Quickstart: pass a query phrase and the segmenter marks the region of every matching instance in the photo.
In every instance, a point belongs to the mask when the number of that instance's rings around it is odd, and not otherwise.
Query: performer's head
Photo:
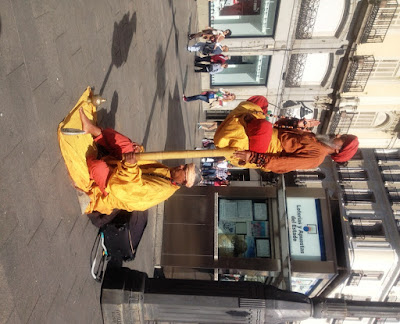
[[[331,148],[331,157],[335,162],[340,163],[346,162],[354,156],[358,149],[359,144],[358,139],[356,136],[348,134],[340,135],[335,135],[331,134],[329,135],[317,135],[317,139],[324,144]]]
[[[253,96],[246,100],[253,103],[257,105],[263,110],[264,114],[267,114],[268,108],[269,103],[268,102],[267,98],[263,96],[258,95],[254,96]]]
[[[171,177],[171,179],[179,185],[183,185],[190,188],[191,187],[201,182],[202,178],[200,170],[196,167],[194,163],[190,163],[190,164],[181,165],[170,169]]]

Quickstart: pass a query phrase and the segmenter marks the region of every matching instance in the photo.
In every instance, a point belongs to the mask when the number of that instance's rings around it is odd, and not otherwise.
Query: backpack
[[[92,277],[97,281],[101,281],[103,276],[105,261],[120,264],[124,261],[129,261],[134,259],[136,253],[136,249],[139,243],[147,224],[147,212],[134,212],[118,211],[117,215],[108,223],[101,226],[99,230],[92,249],[90,261]],[[101,255],[99,258],[99,252]]]
[[[208,55],[212,54],[212,53],[214,50],[215,43],[211,43],[207,42],[202,50],[202,54],[204,55]]]

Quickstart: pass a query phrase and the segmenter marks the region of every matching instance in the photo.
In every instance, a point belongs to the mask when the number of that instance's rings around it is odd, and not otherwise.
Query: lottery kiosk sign
[[[287,210],[289,233],[290,248],[291,258],[294,260],[307,260],[320,261],[325,259],[324,254],[324,245],[322,227],[320,201],[319,199],[311,198],[303,198],[287,197]]]

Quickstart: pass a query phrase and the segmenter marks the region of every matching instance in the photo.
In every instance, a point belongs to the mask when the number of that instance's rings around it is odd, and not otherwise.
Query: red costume
[[[93,139],[96,143],[104,147],[109,153],[113,157],[118,160],[122,160],[122,154],[125,153],[133,152],[137,144],[133,143],[130,139],[112,129],[108,128],[103,130],[101,134]],[[92,156],[87,156],[87,162],[89,170],[90,178],[94,180],[104,195],[107,196],[108,194],[105,190],[111,171],[109,167],[105,161],[97,159]]]

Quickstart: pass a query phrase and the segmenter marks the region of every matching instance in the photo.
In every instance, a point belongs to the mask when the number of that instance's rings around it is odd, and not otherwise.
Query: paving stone
[[[33,256],[30,254],[24,241],[20,238],[24,236],[25,228],[19,227],[15,235],[11,236],[3,245],[0,251],[0,258],[2,261],[2,265],[6,278],[10,293],[10,297],[14,301],[17,312],[22,322],[26,323],[38,300],[38,290],[39,288],[35,274],[35,270],[32,265],[31,261]]]
[[[15,307],[14,300],[11,296],[12,296],[12,291],[8,283],[7,276],[2,265],[0,263],[0,291],[2,292],[0,295],[0,323],[7,323],[12,316]]]
[[[20,318],[17,312],[16,308],[14,308],[10,316],[6,322],[3,323],[10,324],[21,324],[23,323]]]
[[[194,93],[200,89],[200,78],[192,71],[193,55],[186,52],[188,27],[195,28],[195,1],[123,0],[73,0],[67,1],[45,0],[17,0],[0,2],[1,21],[0,56],[0,95],[3,103],[0,109],[0,139],[3,143],[0,152],[0,288],[0,323],[52,323],[101,323],[100,298],[100,285],[90,277],[89,258],[97,230],[82,213],[75,190],[72,185],[59,150],[56,132],[59,123],[74,105],[87,86],[94,86],[97,92],[101,90],[108,101],[100,109],[101,125],[113,127],[137,141],[146,141],[146,150],[161,150],[165,148],[191,148],[199,144],[201,138],[194,125],[202,114],[198,106],[188,107],[181,102],[182,92]],[[148,224],[135,260],[126,265],[153,274],[154,261],[155,232],[156,208],[150,208]]]

